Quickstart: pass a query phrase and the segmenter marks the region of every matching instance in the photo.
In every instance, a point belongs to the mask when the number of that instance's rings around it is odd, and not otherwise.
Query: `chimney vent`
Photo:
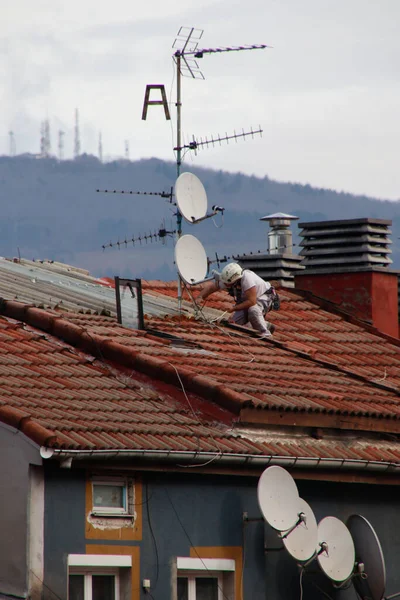
[[[299,223],[299,227],[303,227],[300,233],[304,240],[299,244],[303,248],[299,254],[304,257],[302,262],[308,273],[315,272],[333,272],[337,269],[349,271],[359,271],[376,267],[387,267],[393,262],[388,255],[392,253],[388,246],[393,242],[389,239],[391,220],[364,218],[360,219]]]
[[[261,218],[260,220],[269,222],[271,228],[268,234],[268,249],[266,253],[249,254],[241,256],[235,257],[243,268],[251,269],[264,279],[286,287],[294,287],[294,273],[305,268],[301,264],[302,257],[293,253],[293,244],[291,227],[291,220],[298,220],[298,217],[282,213],[275,213]]]
[[[345,311],[360,319],[365,320],[381,331],[394,337],[398,337],[398,272],[388,268],[392,262],[389,237],[391,220],[363,218],[359,219],[304,223],[300,223],[302,240],[300,245],[305,269],[295,274],[295,287],[310,292],[335,304]]]
[[[269,254],[280,254],[285,253],[292,254],[293,250],[292,232],[290,227],[292,219],[297,221],[298,217],[280,212],[265,216],[260,219],[262,221],[268,221],[270,226],[270,230],[268,234],[268,250]]]

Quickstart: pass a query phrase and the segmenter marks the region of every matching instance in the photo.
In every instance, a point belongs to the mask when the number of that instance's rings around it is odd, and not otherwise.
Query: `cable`
[[[194,551],[202,563],[206,571],[212,575],[216,574],[208,568],[205,563],[203,559],[199,554],[180,518],[178,513],[174,505],[166,487],[163,486],[165,492],[173,510],[178,521],[184,533],[188,540],[191,547]],[[229,600],[228,596],[224,592],[224,591],[217,582],[218,588],[225,599],[225,600]]]
[[[31,569],[30,568],[30,573],[32,573],[45,588],[59,600],[62,600],[60,596],[53,591],[49,586],[45,584],[43,580]]]
[[[154,586],[154,590],[156,587],[158,582],[159,576],[159,558],[158,549],[155,536],[154,533],[151,522],[150,513],[148,493],[148,484],[147,481],[145,485],[146,503],[146,508],[147,516],[149,527],[153,542],[155,550],[156,558],[156,580]]]
[[[197,313],[197,317],[212,328],[212,327],[216,327],[225,335],[226,335],[239,345],[242,350],[246,352],[251,356],[251,360],[247,361],[240,361],[233,359],[225,359],[224,357],[220,357],[219,356],[220,360],[224,360],[228,362],[236,362],[240,364],[249,364],[255,361],[256,357],[246,348],[240,344],[239,339],[235,338],[225,329],[215,324],[215,320],[209,320],[204,314],[203,309],[205,305],[202,307],[198,305],[187,285],[184,281],[184,286],[188,293],[195,308],[195,313]],[[227,311],[220,317],[218,319],[222,317]]]
[[[211,433],[210,435],[217,448],[218,452],[216,455],[206,462],[201,464],[183,465],[177,464],[177,466],[184,468],[196,468],[205,466],[209,464],[218,458],[222,455],[222,451],[215,438]],[[189,399],[178,371],[176,367],[171,363],[167,363],[173,367],[176,373],[182,389],[184,395],[191,410],[194,417],[201,426],[203,426],[203,424],[197,416]],[[200,445],[199,435],[198,438],[198,449]]]
[[[300,587],[300,600],[303,600],[303,585],[302,580],[304,572],[304,568],[301,568],[299,581]]]

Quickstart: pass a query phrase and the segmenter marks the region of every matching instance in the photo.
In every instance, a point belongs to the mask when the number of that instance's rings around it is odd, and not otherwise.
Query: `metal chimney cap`
[[[287,214],[280,212],[265,216],[259,219],[262,221],[268,221],[277,219],[290,220],[297,220],[300,218],[299,217]]]

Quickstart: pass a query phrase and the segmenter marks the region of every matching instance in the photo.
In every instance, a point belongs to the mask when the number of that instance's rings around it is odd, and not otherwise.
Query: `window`
[[[223,586],[222,577],[220,574],[216,575],[211,575],[199,573],[194,573],[183,576],[178,575],[177,584],[177,600],[220,600],[224,597],[222,592]]]
[[[97,515],[109,515],[113,516],[120,515],[128,515],[130,511],[129,508],[129,497],[128,490],[129,486],[127,480],[123,478],[109,479],[102,479],[92,478],[92,495],[93,501],[92,514]]]
[[[122,596],[127,597],[126,594],[128,590],[132,561],[131,556],[127,555],[68,555],[68,600],[119,600]]]
[[[207,559],[178,557],[177,562],[177,600],[234,600],[234,589],[235,561],[230,559]]]
[[[68,596],[69,600],[119,600],[119,581],[118,574],[114,573],[100,572],[98,573],[69,573],[69,592]]]

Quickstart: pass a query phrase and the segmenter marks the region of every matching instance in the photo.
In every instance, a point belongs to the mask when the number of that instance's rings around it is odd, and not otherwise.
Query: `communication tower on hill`
[[[102,137],[102,133],[100,132],[99,131],[98,149],[98,154],[100,162],[103,162],[103,152]]]
[[[65,132],[61,130],[59,130],[58,133],[58,146],[59,156],[59,160],[63,160],[64,158],[64,138]]]
[[[79,112],[77,107],[75,110],[75,117],[74,138],[74,158],[76,158],[80,155],[81,149],[80,135],[79,126]]]
[[[40,150],[41,157],[48,157],[51,151],[50,128],[50,123],[48,119],[42,121],[41,126]]]
[[[13,131],[9,131],[9,155],[11,156],[15,156],[16,154],[16,143],[14,133]]]

